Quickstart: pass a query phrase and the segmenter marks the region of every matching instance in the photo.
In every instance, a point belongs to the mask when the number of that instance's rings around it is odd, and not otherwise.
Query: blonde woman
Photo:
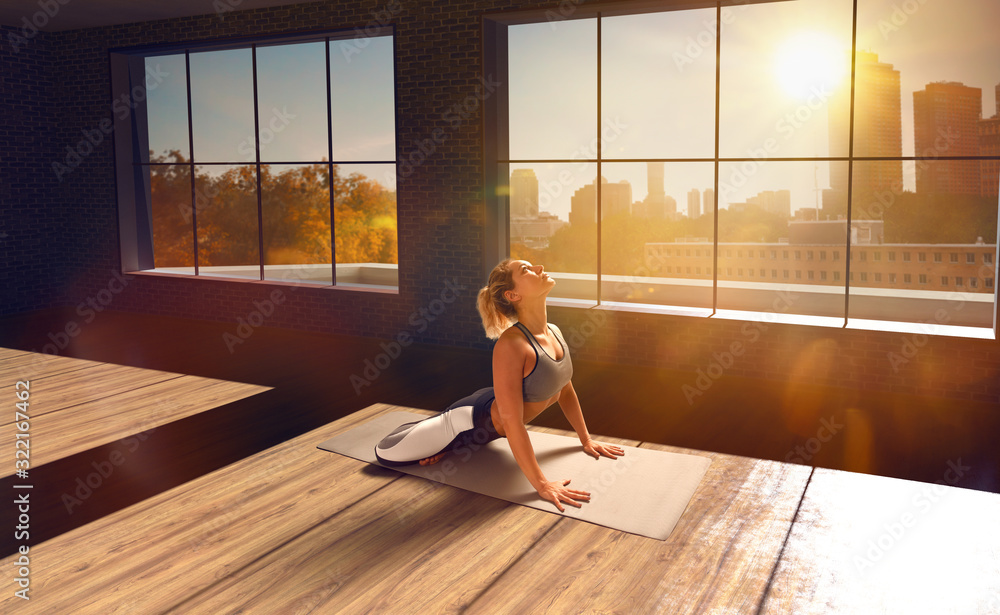
[[[569,488],[570,480],[548,480],[537,462],[525,425],[556,401],[579,437],[584,452],[598,459],[602,456],[615,459],[625,453],[621,447],[596,442],[589,436],[578,398],[571,382],[573,369],[569,349],[558,327],[547,322],[546,299],[555,282],[541,265],[532,265],[526,261],[507,259],[498,264],[490,274],[487,285],[479,291],[477,304],[487,336],[496,340],[493,352],[493,387],[482,389],[454,403],[438,415],[398,427],[375,447],[376,458],[385,465],[404,465],[418,462],[422,465],[437,463],[450,451],[468,454],[489,441],[505,436],[520,468],[541,498],[551,502],[562,512],[565,504],[577,507],[591,498],[588,492]]]

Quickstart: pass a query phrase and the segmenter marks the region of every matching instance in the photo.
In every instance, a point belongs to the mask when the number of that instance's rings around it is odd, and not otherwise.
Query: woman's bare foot
[[[419,461],[419,465],[425,466],[434,464],[440,461],[444,457],[446,456],[447,452],[443,452],[436,455]]]

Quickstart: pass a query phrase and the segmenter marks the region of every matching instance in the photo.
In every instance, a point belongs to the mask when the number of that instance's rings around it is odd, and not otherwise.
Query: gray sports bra
[[[528,402],[534,402],[547,400],[557,394],[571,379],[573,371],[569,350],[558,327],[552,324],[548,325],[563,349],[563,358],[557,361],[548,355],[535,338],[525,326],[518,322],[514,324],[524,333],[536,354],[536,362],[535,366],[529,375],[523,378],[523,401]]]

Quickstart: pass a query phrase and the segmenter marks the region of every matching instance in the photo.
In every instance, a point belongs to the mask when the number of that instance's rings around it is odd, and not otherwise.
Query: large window
[[[356,32],[231,44],[113,52],[115,100],[133,110],[116,118],[116,146],[127,151],[118,156],[119,200],[123,224],[122,249],[126,270],[390,289],[397,287],[395,95],[393,37],[389,29],[361,39]]]
[[[497,253],[544,263],[558,281],[551,297],[567,304],[733,318],[993,337],[995,328],[1000,104],[1000,44],[991,25],[1000,20],[1000,5],[967,0],[944,4],[914,3],[909,9],[891,0],[717,1],[586,5],[563,3],[557,11],[495,15],[485,21],[486,68],[502,86],[486,106],[488,220],[487,240]],[[957,264],[934,254],[959,254]]]

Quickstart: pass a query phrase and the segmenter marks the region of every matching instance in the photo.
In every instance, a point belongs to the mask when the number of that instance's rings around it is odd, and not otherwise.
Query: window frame
[[[705,309],[680,308],[676,306],[653,304],[628,304],[602,298],[601,181],[596,181],[597,236],[596,296],[592,299],[550,299],[550,303],[567,307],[647,312],[700,317],[731,318],[735,310],[720,309],[718,299],[720,246],[719,235],[719,166],[723,163],[751,162],[751,158],[722,157],[719,150],[720,84],[718,51],[721,46],[722,10],[733,5],[746,4],[746,0],[636,0],[632,2],[597,2],[583,6],[574,5],[563,11],[565,3],[558,9],[488,13],[483,16],[483,73],[497,79],[504,85],[484,104],[484,184],[486,199],[486,240],[484,244],[484,274],[488,273],[496,261],[510,257],[510,222],[508,181],[511,164],[537,163],[545,161],[511,159],[507,137],[509,127],[507,78],[509,69],[506,31],[509,26],[557,20],[597,18],[597,130],[600,135],[601,111],[601,38],[600,17],[607,16],[714,7],[716,12],[715,156],[707,159],[630,159],[623,162],[675,162],[684,161],[713,162],[715,166],[712,295],[712,307]],[[843,315],[836,317],[792,315],[786,321],[801,324],[887,331],[920,331],[921,322],[879,320],[851,317],[850,306],[853,255],[851,233],[847,233],[845,266]],[[854,155],[854,68],[858,52],[857,29],[858,0],[853,0],[852,60],[849,138],[848,156],[781,157],[780,161],[801,162],[847,162],[849,171],[857,164],[877,160],[922,161],[923,156],[873,157]],[[940,327],[941,334],[995,340],[998,323],[998,294],[993,292],[993,317],[991,326],[962,326]],[[615,163],[624,161],[603,154],[599,147],[595,158],[586,162],[596,163],[596,177],[602,177],[601,167],[604,162]],[[847,199],[847,221],[852,220],[852,195],[849,184]],[[782,315],[769,314],[771,320],[784,321]],[[895,252],[888,251],[888,261],[895,262]],[[749,0],[754,4],[771,2],[776,0]],[[739,312],[752,318],[762,316],[755,313]],[[1000,249],[1000,238],[994,238],[996,247]],[[894,283],[895,274],[890,273],[890,283]],[[838,282],[839,270],[833,277]],[[952,158],[937,155],[936,159]],[[833,260],[839,260],[835,250]]]
[[[343,275],[338,282],[337,268],[357,268],[357,264],[336,263],[334,200],[337,196],[329,184],[331,264],[330,281],[309,282],[294,274],[286,278],[266,277],[265,272],[265,256],[262,248],[258,254],[260,274],[257,278],[201,274],[197,256],[198,244],[196,219],[197,213],[194,169],[207,165],[238,165],[255,167],[259,243],[263,241],[261,167],[269,165],[325,165],[328,183],[334,166],[355,165],[391,165],[397,178],[399,165],[398,44],[394,24],[372,25],[364,30],[364,38],[390,37],[392,49],[393,160],[337,160],[333,158],[331,102],[332,93],[330,53],[333,43],[361,39],[357,30],[343,28],[152,45],[108,49],[112,105],[127,100],[131,112],[113,117],[116,187],[121,265],[123,273],[200,280],[204,279],[280,285],[303,285],[311,288],[353,290],[399,294],[399,263],[392,265],[392,275],[383,274],[373,283],[359,283],[347,280]],[[187,123],[190,155],[193,121],[191,115],[190,54],[250,48],[253,59],[253,104],[255,127],[254,161],[209,162],[190,159],[179,165],[191,168],[192,187],[191,203],[194,274],[155,272],[152,233],[152,208],[149,169],[156,164],[149,160],[149,122],[144,81],[137,83],[144,76],[146,58],[184,54],[188,100]],[[256,49],[265,47],[325,42],[326,68],[327,160],[289,162],[262,160],[260,142],[261,131],[257,87]]]

